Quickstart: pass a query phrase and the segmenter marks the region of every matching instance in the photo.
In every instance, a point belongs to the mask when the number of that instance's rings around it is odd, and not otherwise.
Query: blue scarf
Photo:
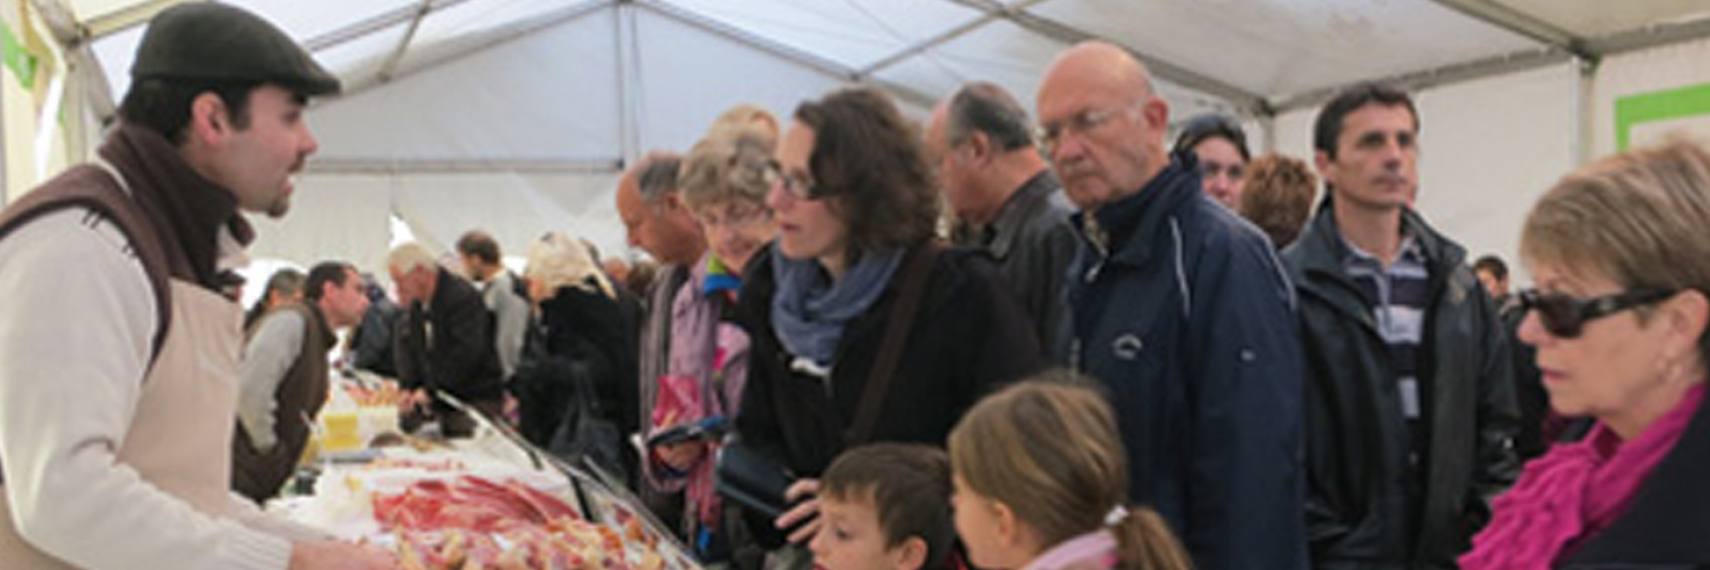
[[[808,359],[821,368],[829,369],[847,324],[867,311],[882,293],[900,264],[905,250],[898,249],[893,251],[866,255],[838,280],[833,281],[816,260],[790,260],[777,250],[772,257],[777,286],[772,303],[771,323],[781,343],[790,354]]]

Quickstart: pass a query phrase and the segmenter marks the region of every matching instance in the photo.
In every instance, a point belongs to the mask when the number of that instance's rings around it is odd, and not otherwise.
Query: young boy
[[[884,443],[858,447],[839,456],[821,478],[820,515],[824,524],[809,545],[819,570],[948,570],[953,567],[952,558],[954,531],[951,503],[952,483],[947,455],[940,449],[924,445]]]

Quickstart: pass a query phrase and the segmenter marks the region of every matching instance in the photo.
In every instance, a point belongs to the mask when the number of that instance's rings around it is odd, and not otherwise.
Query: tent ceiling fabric
[[[878,0],[616,0],[596,4],[658,6],[698,16],[831,63],[844,80],[878,79],[920,103],[943,95],[964,79],[999,77],[1005,86],[1032,85],[1053,51],[1078,37],[1103,36],[1148,57],[1165,80],[1173,79],[1189,106],[1269,115],[1278,103],[1311,101],[1300,96],[1364,80],[1400,78],[1506,60],[1546,61],[1538,55],[1558,32],[1579,47],[1662,23],[1705,20],[1710,14],[1703,0],[1655,0],[1619,3],[1602,0]],[[452,54],[480,48],[578,2],[557,0],[227,0],[265,15],[298,39],[347,39],[316,52],[347,84],[368,86]],[[133,26],[97,39],[96,52],[115,94],[126,89],[130,54],[141,34]],[[143,7],[165,6],[172,0],[37,0],[66,3],[81,22]],[[1546,31],[1537,35],[1475,13],[1507,13]],[[1201,77],[1171,77],[1170,69]],[[409,34],[416,12],[427,11]]]
[[[1495,0],[1499,3],[1528,14],[1584,37],[1602,37],[1643,28],[1653,23],[1702,19],[1710,16],[1710,6],[1702,0],[1657,0],[1614,2],[1606,0]]]
[[[1573,76],[1594,66],[1563,66],[1575,54],[1594,61],[1609,53],[1710,37],[1710,3],[1701,0],[851,0],[221,0],[259,13],[311,48],[316,58],[346,82],[344,96],[318,103],[309,115],[323,146],[299,183],[304,205],[287,221],[265,225],[259,251],[284,255],[312,251],[371,261],[387,230],[382,218],[402,214],[427,242],[447,244],[460,230],[479,225],[501,231],[512,254],[544,229],[571,228],[615,252],[623,247],[621,223],[610,209],[615,171],[651,148],[687,149],[719,112],[737,103],[756,103],[786,118],[797,103],[856,81],[896,93],[905,113],[917,119],[964,81],[985,80],[1000,84],[1031,108],[1039,81],[1054,56],[1073,42],[1096,37],[1115,42],[1148,61],[1174,121],[1207,111],[1234,114],[1267,132],[1258,138],[1283,151],[1329,92],[1357,81],[1385,80],[1413,89],[1459,82],[1470,93],[1483,93],[1471,79],[1530,70],[1539,71],[1535,85],[1572,90]],[[128,69],[148,15],[183,0],[27,0],[70,16],[52,34],[73,42],[86,38],[115,100],[129,88]],[[363,226],[295,237],[290,230],[339,224]],[[1468,100],[1444,96],[1446,106]]]

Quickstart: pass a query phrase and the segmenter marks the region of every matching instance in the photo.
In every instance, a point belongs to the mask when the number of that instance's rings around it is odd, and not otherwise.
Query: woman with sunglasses
[[[958,418],[992,384],[1018,379],[1045,366],[1042,351],[1022,310],[997,281],[992,263],[974,252],[938,249],[935,232],[939,203],[920,138],[887,97],[872,89],[850,89],[799,106],[779,145],[777,179],[767,196],[780,230],[769,263],[754,267],[742,289],[741,314],[752,340],[751,368],[736,431],[744,444],[778,462],[799,479],[787,492],[788,500],[801,502],[776,519],[749,525],[775,542],[778,529],[791,529],[790,542],[804,544],[818,530],[815,480],[844,447],[875,441],[919,442],[940,445]],[[896,332],[894,359],[881,349]],[[874,373],[888,365],[894,374]]]
[[[1494,517],[1459,563],[1466,570],[1572,568],[1698,568],[1710,564],[1710,491],[1710,411],[1701,406],[1710,355],[1710,298],[1710,151],[1686,142],[1672,142],[1661,147],[1622,154],[1591,165],[1563,179],[1540,200],[1525,221],[1520,250],[1539,288],[1520,293],[1527,314],[1518,332],[1522,341],[1537,346],[1537,360],[1552,406],[1564,415],[1593,417],[1596,425],[1581,442],[1560,444],[1527,465],[1517,485],[1494,502]]]

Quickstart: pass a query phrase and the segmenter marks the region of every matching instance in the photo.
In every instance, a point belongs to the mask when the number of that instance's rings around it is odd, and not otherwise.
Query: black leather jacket
[[[1468,549],[1471,536],[1489,520],[1489,500],[1512,484],[1519,472],[1511,441],[1518,423],[1507,335],[1492,302],[1466,264],[1464,249],[1437,233],[1410,209],[1403,212],[1403,228],[1420,243],[1428,259],[1430,294],[1419,351],[1419,372],[1429,427],[1421,474],[1409,465],[1409,435],[1386,348],[1370,309],[1342,268],[1347,249],[1335,226],[1331,200],[1325,199],[1297,242],[1282,253],[1299,294],[1299,311],[1306,357],[1307,527],[1314,568],[1453,568],[1455,558]]]

